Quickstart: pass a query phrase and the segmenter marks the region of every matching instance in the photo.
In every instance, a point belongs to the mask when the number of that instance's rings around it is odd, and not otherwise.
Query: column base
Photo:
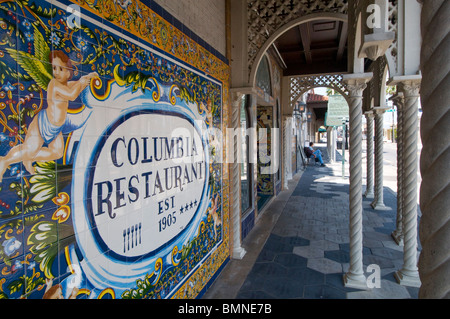
[[[239,260],[243,258],[245,256],[246,252],[246,250],[244,248],[240,247],[233,249],[232,258],[235,259],[239,259]]]
[[[399,232],[396,231],[396,230],[391,233],[391,236],[394,240],[398,246],[404,246],[403,238],[403,234]]]
[[[363,275],[355,275],[350,273],[346,273],[343,277],[344,286],[350,288],[352,288],[364,290],[370,290],[367,285],[367,280],[365,276]]]
[[[366,191],[364,195],[365,198],[368,199],[374,199],[374,192],[372,191]]]
[[[375,210],[391,210],[391,208],[384,205],[384,203],[371,203],[371,207]]]
[[[397,281],[400,285],[420,288],[421,286],[421,282],[419,276],[419,274],[413,276],[404,274],[401,270],[394,272],[394,276]]]

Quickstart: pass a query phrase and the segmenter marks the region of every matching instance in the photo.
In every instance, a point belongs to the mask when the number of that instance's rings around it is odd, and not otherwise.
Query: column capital
[[[386,112],[388,110],[392,108],[388,107],[384,107],[378,106],[380,107],[373,107],[373,109],[372,109],[374,114],[382,114]]]
[[[374,116],[374,111],[372,110],[367,110],[369,111],[365,111],[364,114],[366,117],[370,117],[373,118]]]
[[[421,83],[420,81],[407,81],[409,82],[404,82],[400,85],[400,89],[404,92],[404,96],[407,97],[417,97],[417,99],[420,95],[420,91]]]
[[[397,92],[397,93],[389,98],[389,100],[393,101],[394,104],[398,106],[396,107],[402,106],[402,105],[404,102],[404,96],[403,92]]]
[[[366,73],[359,73],[347,74],[343,75],[343,81],[349,91],[350,95],[349,94],[350,97],[357,96],[362,96],[362,94],[363,90],[367,87],[367,83],[371,80],[373,76],[373,72],[370,72]]]
[[[399,87],[399,91],[403,92],[405,97],[408,96],[419,96],[419,92],[421,84],[422,76],[421,74],[415,74],[417,75],[395,76],[388,81],[387,85],[389,86],[393,86],[397,85]]]

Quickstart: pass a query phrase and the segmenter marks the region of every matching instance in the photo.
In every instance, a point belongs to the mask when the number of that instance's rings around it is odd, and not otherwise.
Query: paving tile
[[[404,252],[404,247],[402,246],[400,246],[392,239],[393,240],[383,241],[382,242],[383,247],[389,248],[395,250]]]
[[[378,232],[390,235],[395,229],[395,227],[389,227],[383,226],[385,227],[376,227],[373,229],[377,232]]]
[[[324,252],[324,256],[329,259],[341,263],[346,263],[350,261],[350,257],[348,252],[337,250],[333,251],[328,251]]]
[[[374,231],[370,232],[366,231],[365,233],[364,231],[364,238],[367,239],[377,240],[381,241],[385,241],[391,238],[390,234],[385,234],[378,232]]]
[[[253,266],[252,272],[254,272],[259,275],[264,276],[276,276],[280,277],[288,275],[287,274],[287,269],[283,266],[279,264],[273,262],[270,262],[266,263],[255,263],[254,268]]]
[[[325,277],[326,275],[318,271],[309,268],[305,268],[302,273],[305,285],[316,285],[325,284]]]
[[[266,279],[264,282],[264,291],[268,294],[273,295],[277,299],[284,299],[299,298],[303,297],[303,283],[301,278],[295,278],[290,277],[283,280],[281,280],[278,278],[271,277]]]
[[[307,259],[298,255],[294,254],[281,254],[277,255],[274,261],[274,262],[278,263],[287,268],[300,267],[306,267],[307,261]]]
[[[343,276],[345,272],[341,273],[325,274],[325,284],[340,290],[344,292],[348,292],[359,291],[359,289],[345,287],[344,284]]]
[[[403,257],[403,252],[396,250],[384,247],[380,248],[372,248],[371,250],[373,255],[384,257],[388,258],[392,260],[398,259],[402,259]]]
[[[325,238],[325,234],[316,232],[309,230],[299,230],[298,233],[298,235],[304,238],[311,240],[321,240]]]
[[[346,294],[346,298],[349,299],[385,299],[371,291],[356,291],[354,292],[350,292]]]
[[[298,247],[294,247],[293,252],[294,254],[307,258],[317,258],[324,257],[324,250],[317,247],[311,246],[302,246]]]
[[[293,246],[290,245],[290,244],[283,241],[283,237],[275,235],[272,234],[268,239],[264,247],[265,250],[270,250],[276,252],[292,252]]]
[[[305,246],[310,244],[310,241],[307,239],[301,237],[295,236],[291,236],[289,237],[285,237],[280,240],[282,242],[293,247],[296,246]]]
[[[242,291],[241,293],[240,291],[236,297],[236,299],[274,299],[274,296],[267,293],[268,292],[262,291]]]
[[[338,250],[339,248],[339,244],[323,239],[325,240],[314,240],[310,242],[310,245],[313,247],[321,249],[325,251],[330,250]]]
[[[304,291],[304,298],[307,299],[346,299],[346,293],[342,291],[331,286],[325,285],[314,285],[310,286],[305,286]]]
[[[369,248],[371,248],[384,247],[382,241],[378,240],[371,239],[365,238],[363,235],[363,245]]]
[[[342,273],[342,265],[339,263],[326,258],[312,258],[308,259],[307,267],[315,270],[325,274],[336,273]]]
[[[363,264],[366,265],[375,264],[379,266],[381,267],[379,268],[391,268],[395,267],[395,265],[393,261],[387,258],[373,255],[363,255]]]
[[[276,256],[277,256],[277,252],[271,251],[273,250],[269,250],[263,249],[265,250],[262,250],[258,257],[257,256],[256,262],[273,262]]]
[[[241,292],[246,291],[250,291],[254,290],[258,291],[262,291],[264,287],[264,282],[265,276],[256,272],[257,271],[253,271],[251,272],[250,272],[246,279],[246,280],[243,284],[240,289]]]
[[[375,288],[372,290],[374,294],[378,296],[383,299],[407,299],[411,297],[406,287],[398,284],[391,281],[381,279],[380,288]]]
[[[299,232],[297,229],[288,228],[284,227],[276,227],[272,230],[272,234],[277,235],[282,237],[286,237],[297,236]]]
[[[328,240],[339,244],[344,243],[348,243],[349,241],[349,236],[337,234],[329,233],[327,234],[325,234],[324,238]]]

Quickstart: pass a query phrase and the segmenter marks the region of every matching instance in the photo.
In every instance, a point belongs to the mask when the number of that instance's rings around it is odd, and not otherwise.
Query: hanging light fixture
[[[303,102],[297,102],[294,107],[293,111],[293,115],[295,118],[299,118],[301,117],[305,110],[305,105],[307,105]]]
[[[301,113],[301,114],[305,112],[306,107],[306,103],[302,101],[298,103],[299,112]]]

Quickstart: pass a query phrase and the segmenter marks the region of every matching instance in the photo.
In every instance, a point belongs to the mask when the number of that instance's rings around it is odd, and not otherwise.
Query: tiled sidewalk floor
[[[235,296],[238,299],[289,299],[293,298],[320,299],[392,299],[418,298],[418,289],[399,285],[394,278],[394,272],[402,268],[403,262],[403,247],[397,246],[391,236],[396,220],[396,195],[389,189],[385,187],[384,200],[388,210],[376,211],[370,207],[371,200],[363,199],[363,264],[367,277],[374,272],[366,267],[370,265],[378,265],[381,270],[381,287],[365,291],[347,288],[343,284],[343,276],[349,267],[349,178],[342,178],[341,163],[334,163],[326,167],[308,166],[285,203],[277,220],[260,252]],[[217,284],[222,288],[226,287],[226,278],[219,279]],[[276,209],[277,202],[275,200],[268,209]],[[214,293],[210,293],[209,298],[214,298]]]

